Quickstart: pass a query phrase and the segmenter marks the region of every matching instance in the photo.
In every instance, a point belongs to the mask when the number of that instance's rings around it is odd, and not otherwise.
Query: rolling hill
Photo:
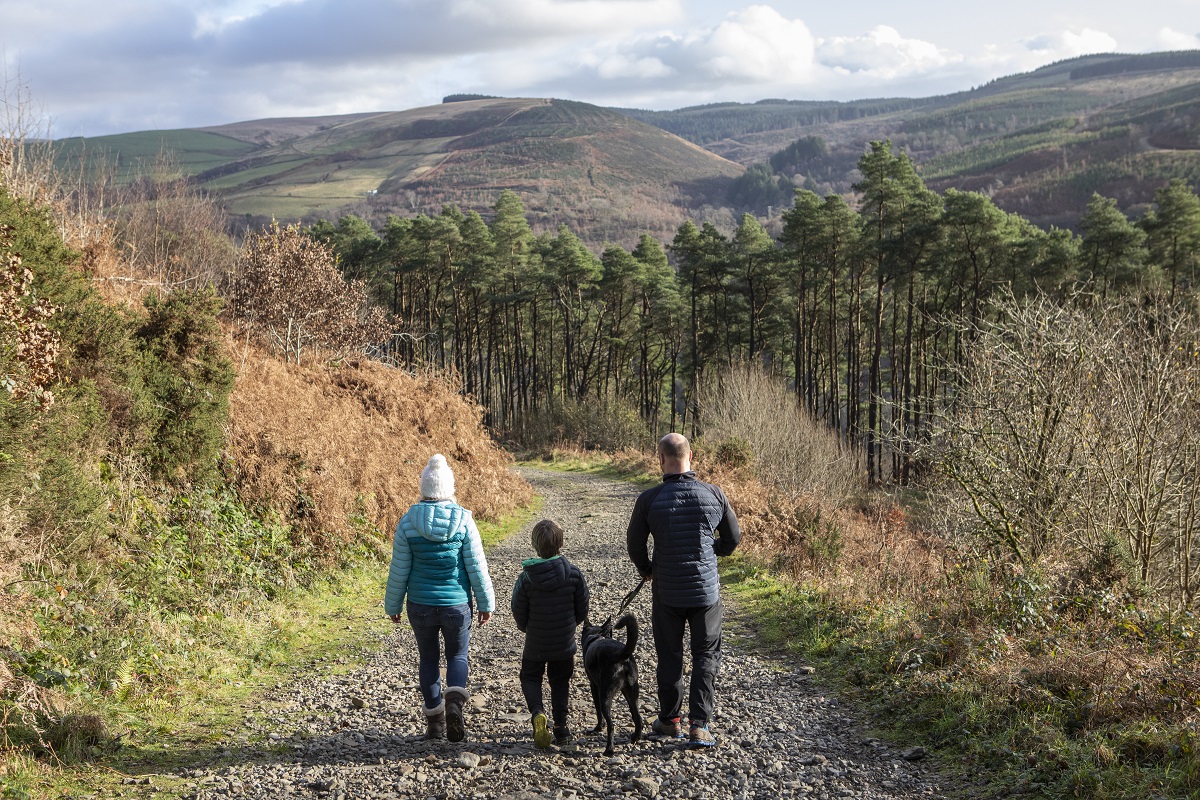
[[[747,165],[763,161],[801,137],[816,136],[827,142],[827,154],[788,173],[795,183],[822,193],[848,193],[857,176],[853,167],[871,140],[887,138],[914,158],[927,184],[938,192],[950,188],[987,192],[1002,207],[1044,225],[1074,226],[1093,192],[1116,198],[1123,209],[1135,213],[1152,200],[1154,190],[1173,176],[1200,183],[1200,50],[1132,56],[1115,54],[1079,57],[994,81],[970,91],[924,99],[863,100],[843,104],[766,100],[751,104],[720,104],[665,112],[625,111],[638,119],[677,133],[720,155]]]
[[[670,111],[608,109],[578,102],[531,98],[478,98],[398,112],[252,121],[202,129],[146,132],[59,142],[63,159],[101,156],[126,177],[164,148],[174,152],[180,165],[198,184],[222,197],[232,213],[250,224],[269,218],[310,220],[354,213],[380,224],[388,214],[436,213],[446,202],[485,212],[504,188],[521,193],[536,231],[566,223],[593,247],[609,241],[631,244],[642,231],[668,240],[686,217],[730,223],[743,208],[727,209],[730,183],[750,164],[765,162],[796,140],[814,136],[826,144],[820,156],[778,167],[793,184],[821,193],[851,194],[857,160],[873,140],[886,138],[913,157],[928,185],[939,192],[951,187],[989,193],[1001,207],[1044,225],[1074,226],[1093,191],[1116,198],[1125,210],[1136,214],[1171,176],[1200,183],[1200,51],[1133,56],[1114,54],[1076,58],[948,96],[832,102],[765,100],[753,104],[722,103]]]
[[[60,142],[62,159],[100,153],[121,167],[126,178],[161,149],[176,151],[179,163],[199,185],[220,195],[232,213],[246,218],[312,219],[354,213],[379,223],[390,213],[438,212],[446,202],[485,212],[505,188],[521,193],[535,229],[548,230],[566,222],[589,243],[634,240],[641,230],[669,239],[688,211],[708,199],[716,187],[741,173],[743,167],[663,130],[597,106],[561,100],[493,98],[461,101],[407,111],[297,120],[260,120],[197,130],[150,132]]]

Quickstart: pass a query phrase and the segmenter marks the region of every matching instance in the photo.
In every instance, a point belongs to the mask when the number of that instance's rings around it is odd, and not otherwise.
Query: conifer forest
[[[1177,306],[1188,297],[1194,280],[1200,231],[1200,199],[1184,181],[1175,180],[1157,192],[1155,208],[1136,220],[1128,218],[1112,199],[1095,194],[1075,231],[1044,229],[997,207],[985,194],[948,189],[942,196],[926,188],[910,157],[877,140],[859,160],[860,179],[851,198],[797,190],[793,206],[767,225],[748,213],[732,233],[687,221],[667,244],[644,234],[632,249],[610,244],[597,256],[564,224],[554,233],[533,234],[519,196],[506,190],[496,200],[490,220],[452,206],[435,216],[391,217],[380,233],[355,216],[314,224],[308,232],[332,247],[347,278],[365,281],[376,303],[393,314],[393,334],[380,348],[405,369],[450,369],[460,377],[462,390],[482,402],[491,426],[519,441],[551,411],[581,407],[642,422],[650,435],[674,428],[696,434],[704,430],[703,387],[732,365],[754,363],[785,380],[800,402],[856,450],[871,481],[908,483],[921,462],[919,453],[960,382],[969,344],[997,319],[1005,302],[1038,295],[1084,309],[1125,296],[1152,296]]]

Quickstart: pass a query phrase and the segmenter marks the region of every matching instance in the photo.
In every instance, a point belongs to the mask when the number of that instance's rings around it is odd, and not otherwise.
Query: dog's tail
[[[621,654],[621,659],[626,659],[632,656],[635,650],[638,640],[638,625],[634,614],[627,613],[618,619],[613,628],[627,628],[627,637],[625,647]]]

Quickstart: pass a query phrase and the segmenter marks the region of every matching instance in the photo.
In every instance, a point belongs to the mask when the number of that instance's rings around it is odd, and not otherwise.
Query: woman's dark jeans
[[[409,602],[408,607],[408,617],[415,636],[419,655],[418,674],[421,694],[426,708],[433,709],[443,702],[440,677],[441,648],[444,641],[446,664],[446,681],[449,687],[466,687],[468,676],[468,649],[472,618],[472,612],[469,604],[453,606],[432,606]]]

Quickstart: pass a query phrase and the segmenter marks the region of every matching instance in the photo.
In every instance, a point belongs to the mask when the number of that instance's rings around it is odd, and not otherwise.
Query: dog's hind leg
[[[595,726],[592,728],[591,733],[596,734],[600,733],[604,724],[604,719],[602,702],[599,688],[595,683],[591,683],[590,687],[595,709],[597,721]]]
[[[640,739],[643,728],[643,720],[638,707],[638,686],[636,680],[636,676],[629,681],[626,682],[622,688],[622,692],[625,698],[628,703],[634,724],[634,731],[630,737],[630,742],[636,742]]]
[[[612,697],[610,693],[604,705],[603,710],[604,719],[607,726],[607,744],[604,753],[607,756],[612,756],[614,752],[613,742],[614,728],[611,711],[611,701]]]
[[[608,683],[601,691],[602,710],[604,719],[607,726],[607,746],[604,754],[608,756],[613,755],[614,750],[613,746],[614,726],[612,709],[614,700],[619,691],[624,691],[625,681],[621,680]]]

